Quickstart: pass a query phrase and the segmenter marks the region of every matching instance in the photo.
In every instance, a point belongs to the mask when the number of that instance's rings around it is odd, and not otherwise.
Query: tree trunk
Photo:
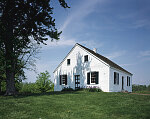
[[[10,70],[7,70],[6,73],[6,78],[7,76],[6,83],[6,91],[5,95],[15,95],[16,94],[15,85],[14,76],[14,72]]]
[[[13,61],[15,61],[14,57],[15,59],[13,51],[13,45],[11,37],[7,37],[10,39],[7,39],[8,43],[7,41],[5,45],[6,53],[6,57],[5,55],[6,59],[6,94],[4,95],[14,95],[16,93],[15,88],[15,81],[14,77],[15,73],[15,62]]]
[[[15,72],[15,64],[14,60],[15,62],[15,57],[13,49],[13,44],[12,39],[13,41],[12,37],[13,39],[13,32],[11,30],[12,30],[9,26],[10,30],[9,33],[8,31],[9,34],[5,43],[6,57],[5,55],[6,59],[6,94],[4,95],[14,95],[16,93],[15,88],[15,78],[14,80]]]
[[[15,61],[14,57],[15,59],[13,51],[13,45],[11,37],[10,36],[8,40],[7,38],[8,43],[7,41],[5,45],[6,51],[6,57],[5,55],[6,59],[6,94],[4,95],[14,95],[16,93],[15,88],[15,81],[14,77],[15,73],[15,62],[13,61]]]
[[[1,93],[1,78],[0,80],[0,95]]]
[[[16,93],[15,88],[15,78],[14,80],[15,72],[15,55],[14,51],[13,32],[13,25],[11,16],[9,16],[9,14],[5,16],[9,17],[5,19],[7,20],[5,21],[4,21],[6,25],[5,26],[6,31],[5,34],[4,39],[5,37],[5,43],[4,41],[5,47],[5,52],[6,68],[6,94],[4,95],[14,95]],[[8,8],[7,10],[8,12],[10,8]],[[12,0],[11,2],[13,2]],[[7,14],[7,12],[5,13]]]

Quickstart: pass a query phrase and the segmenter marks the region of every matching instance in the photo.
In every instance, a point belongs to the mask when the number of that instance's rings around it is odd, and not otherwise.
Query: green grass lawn
[[[150,119],[150,95],[136,95],[124,93],[114,93],[92,92],[78,91],[76,92],[59,92],[43,94],[39,95],[37,94],[25,96],[15,96],[17,97],[7,96],[9,97],[0,96],[0,119],[104,119],[102,118],[115,119],[117,118],[122,119]]]

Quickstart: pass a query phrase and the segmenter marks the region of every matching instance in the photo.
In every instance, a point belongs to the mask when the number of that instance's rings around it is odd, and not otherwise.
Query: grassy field
[[[132,93],[144,94],[150,94],[150,91],[135,91]]]
[[[92,92],[78,91],[76,92],[59,92],[43,94],[37,94],[25,96],[21,96],[11,97],[13,96],[8,97],[0,96],[0,119],[106,119],[117,119],[115,118],[124,119],[150,119],[150,95],[139,95],[123,93],[114,93]]]

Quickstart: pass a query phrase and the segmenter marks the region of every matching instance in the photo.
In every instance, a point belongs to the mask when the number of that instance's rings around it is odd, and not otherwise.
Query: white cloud
[[[150,28],[150,23],[148,19],[141,19],[136,21],[132,24],[131,28],[135,28],[135,29],[139,28],[146,27]]]
[[[95,10],[95,6],[99,3],[103,2],[105,0],[85,0],[81,2],[79,6],[77,6],[74,10],[67,18],[63,25],[60,29],[60,30],[64,31],[71,22],[72,24],[74,20],[80,20],[84,18]]]
[[[125,54],[127,52],[125,51],[118,51],[114,52],[110,54],[104,55],[109,59],[114,59],[119,57]]]
[[[86,47],[91,49],[94,48],[98,48],[103,46],[103,43],[97,42],[93,40],[89,40],[85,41],[82,41],[78,43],[82,43],[80,44],[85,46],[86,46]]]
[[[148,51],[142,51],[140,52],[140,56],[145,57],[150,56],[150,50],[146,50]]]
[[[65,40],[63,39],[58,41],[48,42],[47,44],[48,48],[50,45],[51,47],[60,46],[71,46],[75,44],[76,43],[75,39]]]
[[[129,63],[125,64],[121,64],[120,66],[132,66],[138,64],[136,63]]]
[[[44,43],[48,44],[45,46],[46,45],[42,45],[43,47],[41,48],[45,50],[46,48],[46,50],[50,48],[61,47],[72,46],[77,42],[75,38],[68,38],[64,35],[61,35],[60,40],[56,41],[57,40],[51,41],[50,39]]]
[[[67,27],[71,24],[72,24],[76,21],[78,20],[78,24],[80,24],[80,29],[84,23],[84,22],[79,21],[81,20],[91,13],[95,10],[95,6],[99,3],[101,3],[106,0],[84,0],[79,3],[81,4],[78,4],[75,8],[71,8],[73,9],[69,15],[66,19],[64,23],[60,29],[62,32],[63,30],[63,32],[60,37],[60,40],[51,42],[50,38],[46,43],[48,44],[42,48],[45,49],[47,49],[56,47],[60,47],[64,46],[64,47],[68,46],[72,46],[76,43],[80,43],[86,45],[88,47],[90,46],[91,48],[91,43],[94,48],[95,47],[99,47],[103,44],[100,44],[92,43],[94,41],[83,41],[81,42],[73,36],[71,35],[67,32],[67,34],[65,33],[64,32]]]
[[[49,40],[45,43],[48,45],[45,46],[44,44],[43,49],[47,49],[51,48],[60,47],[73,46],[77,43],[81,43],[80,44],[85,46],[89,48],[98,48],[103,46],[103,43],[97,42],[94,40],[80,41],[75,38],[71,37],[68,37],[64,35],[63,34],[60,38],[60,40],[51,42],[51,40]]]

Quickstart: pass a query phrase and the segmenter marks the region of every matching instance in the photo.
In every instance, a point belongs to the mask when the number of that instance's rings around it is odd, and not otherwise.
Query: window
[[[70,59],[67,59],[67,65],[70,65]]]
[[[87,84],[98,84],[98,78],[99,72],[88,72],[87,75]]]
[[[67,85],[67,75],[60,75],[60,85]]]
[[[120,85],[119,84],[119,73],[115,72],[114,73],[114,84]]]
[[[91,72],[91,83],[96,83],[96,73],[98,72]]]
[[[130,86],[130,78],[131,77],[127,76],[127,86]]]
[[[79,89],[80,87],[80,75],[75,75],[75,89]]]
[[[87,62],[88,60],[88,55],[85,55],[84,58],[84,62]]]

